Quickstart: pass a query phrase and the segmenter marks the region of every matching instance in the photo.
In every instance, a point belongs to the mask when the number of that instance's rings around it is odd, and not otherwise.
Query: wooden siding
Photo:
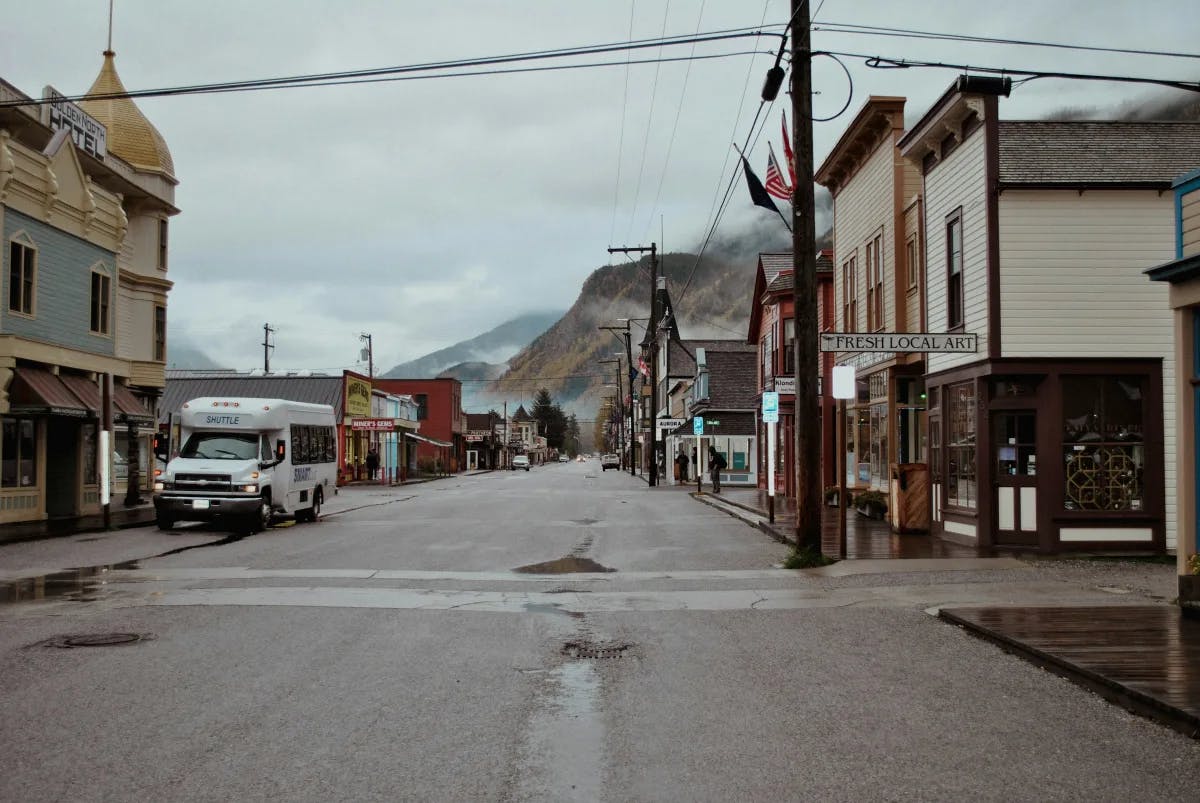
[[[1181,196],[1181,233],[1183,249],[1182,256],[1186,257],[1200,253],[1200,189],[1196,189]]]
[[[3,314],[0,318],[0,333],[14,335],[90,353],[110,356],[114,354],[113,337],[90,333],[91,268],[101,265],[110,277],[115,277],[114,254],[90,243],[11,209],[6,209],[3,221],[3,253],[0,259],[0,296],[3,300]],[[36,250],[34,313],[32,318],[8,312],[11,250],[9,244],[17,233],[23,233]]]
[[[946,285],[946,216],[962,207],[964,324],[965,332],[978,334],[978,352],[974,354],[929,354],[927,373],[935,373],[979,360],[988,355],[987,304],[987,226],[984,127],[973,133],[925,177],[925,221],[927,312],[927,330],[934,332],[947,332]]]
[[[881,235],[880,251],[883,263],[884,295],[884,329],[892,329],[895,319],[894,297],[895,293],[895,257],[892,245],[894,230],[893,189],[894,149],[892,136],[887,136],[880,144],[862,167],[835,198],[836,228],[834,261],[835,303],[838,312],[837,325],[840,331],[866,331],[868,278],[866,261],[866,245],[877,235]],[[844,289],[841,278],[841,265],[856,252],[858,317],[857,326],[843,330],[841,316]]]
[[[907,255],[904,261],[904,275],[897,278],[904,283],[905,289],[907,331],[923,331],[923,289],[920,285],[914,289],[908,289],[908,279],[907,272],[912,270],[912,266],[907,265]],[[919,202],[911,205],[904,212],[904,248],[910,238],[915,238],[917,249],[917,260],[923,260],[924,252],[920,227],[921,219],[921,205]]]
[[[1172,197],[1152,191],[1090,191],[1006,190],[999,201],[1002,357],[1162,357],[1163,365],[1165,501],[1167,549],[1175,549],[1177,512],[1175,485],[1177,443],[1174,350],[1171,317],[1162,313],[1169,308],[1169,285],[1147,280],[1143,270],[1174,258],[1174,206]]]

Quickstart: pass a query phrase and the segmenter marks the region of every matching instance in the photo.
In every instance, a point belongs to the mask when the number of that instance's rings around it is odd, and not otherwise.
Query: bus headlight
[[[242,486],[241,486],[240,490],[246,493],[258,493],[259,488],[257,484],[247,484]]]
[[[153,491],[161,491],[165,490],[165,483],[161,481],[156,481],[153,486]]]

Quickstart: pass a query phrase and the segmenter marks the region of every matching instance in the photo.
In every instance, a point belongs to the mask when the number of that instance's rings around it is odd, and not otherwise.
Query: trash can
[[[891,502],[890,509],[892,530],[899,533],[925,533],[929,531],[930,521],[929,478],[928,465],[924,463],[891,464]]]

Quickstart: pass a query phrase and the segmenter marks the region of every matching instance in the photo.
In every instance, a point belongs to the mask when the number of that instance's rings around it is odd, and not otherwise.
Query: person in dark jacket
[[[709,469],[714,493],[720,493],[720,473],[726,466],[725,458],[721,454],[716,451],[715,447],[709,446]]]
[[[689,459],[686,452],[680,452],[676,459],[679,471],[679,476],[678,478],[680,483],[686,483],[688,480],[688,473]]]
[[[375,480],[375,475],[380,463],[378,452],[373,447],[368,450],[366,457],[366,466],[368,475],[368,479]]]

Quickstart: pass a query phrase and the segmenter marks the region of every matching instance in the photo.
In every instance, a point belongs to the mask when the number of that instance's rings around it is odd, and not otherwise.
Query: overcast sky
[[[694,55],[742,54],[713,60],[627,66],[621,53],[587,59],[622,64],[593,69],[145,99],[136,102],[164,136],[175,160],[179,214],[171,223],[169,330],[231,368],[261,367],[263,323],[277,329],[273,368],[358,368],[359,332],[372,332],[379,371],[482,332],[524,311],[568,308],[589,272],[608,261],[607,246],[655,242],[671,251],[697,247],[732,167],[730,142],[745,140],[778,38],[698,45]],[[758,26],[775,33],[790,14],[788,0],[538,0],[421,2],[400,0],[116,0],[113,37],[117,71],[129,90],[443,61]],[[1115,47],[1197,52],[1200,8],[1194,0],[1021,0],[916,4],[882,0],[829,0],[819,5],[816,20]],[[0,37],[0,77],[32,96],[48,84],[69,95],[85,92],[100,70],[108,29],[108,0],[7,2]],[[980,65],[1200,79],[1200,60],[828,33],[817,31],[814,48]],[[905,95],[910,120],[922,114],[956,76],[950,69],[878,70],[847,60],[854,81],[850,109],[839,119],[814,125],[818,165],[868,95]],[[1137,85],[1047,80],[1024,85],[1000,104],[1003,118],[1034,118],[1064,106],[1110,109],[1160,92]],[[824,58],[815,67],[815,115],[828,117],[844,104],[849,87],[839,67]],[[721,227],[731,231],[764,214],[739,185]],[[764,175],[768,137],[779,151],[781,94],[750,161]],[[691,56],[685,46],[666,49],[664,56]]]

